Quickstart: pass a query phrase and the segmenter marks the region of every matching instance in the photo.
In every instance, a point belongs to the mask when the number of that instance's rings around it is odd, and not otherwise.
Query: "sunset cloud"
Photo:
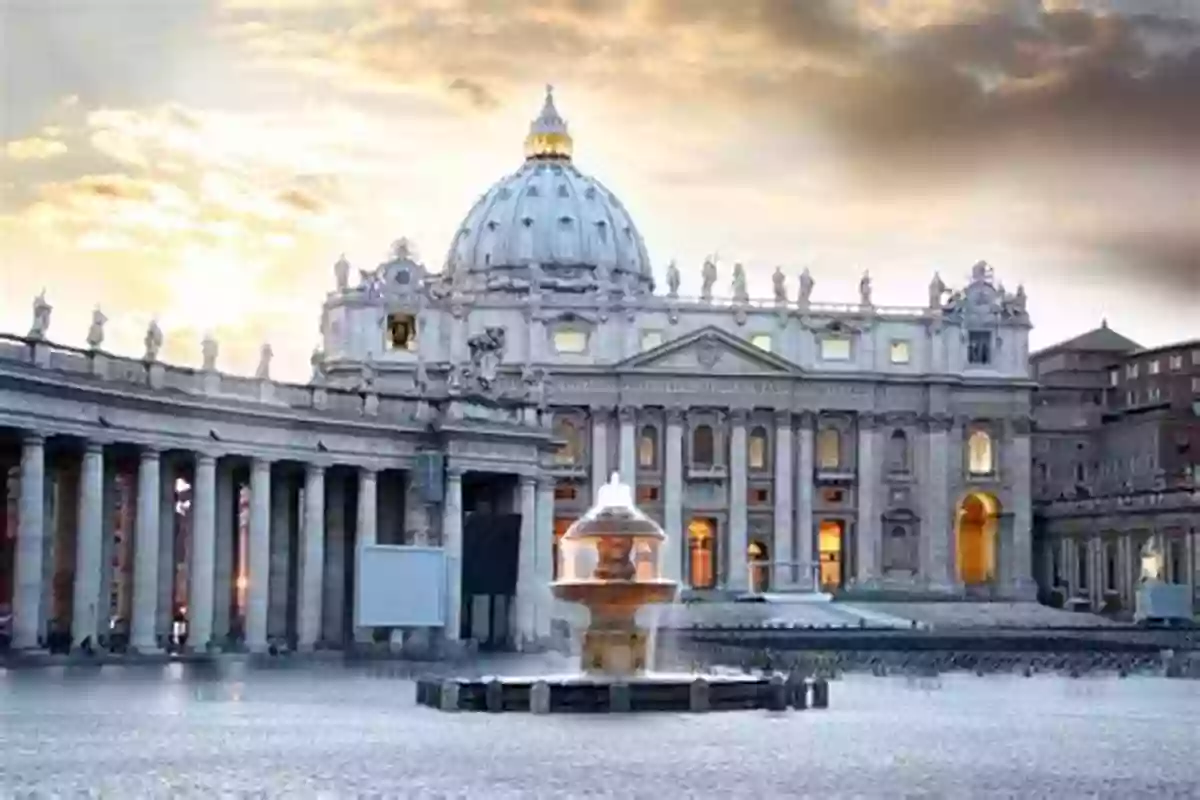
[[[39,137],[31,137],[5,143],[3,149],[4,156],[17,161],[40,160],[49,159],[67,153],[67,146],[60,141],[52,139]]]

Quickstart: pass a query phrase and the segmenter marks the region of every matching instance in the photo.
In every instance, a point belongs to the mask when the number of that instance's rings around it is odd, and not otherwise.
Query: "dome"
[[[532,122],[525,144],[526,159],[521,168],[497,182],[475,203],[458,229],[447,255],[446,272],[452,279],[489,291],[527,292],[535,283],[542,291],[593,292],[603,287],[637,293],[653,291],[653,278],[645,244],[633,220],[618,198],[598,181],[578,169],[572,161],[573,142],[555,106],[552,90],[549,86],[541,115]]]

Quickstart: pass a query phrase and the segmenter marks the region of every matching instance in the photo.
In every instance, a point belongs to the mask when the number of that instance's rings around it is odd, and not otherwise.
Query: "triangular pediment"
[[[788,360],[769,352],[733,334],[712,326],[707,326],[631,357],[615,365],[617,371],[654,372],[680,372],[714,374],[788,375],[800,373],[800,368]]]

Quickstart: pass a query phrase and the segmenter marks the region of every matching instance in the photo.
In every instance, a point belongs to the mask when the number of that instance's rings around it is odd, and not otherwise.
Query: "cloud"
[[[7,157],[16,161],[45,160],[67,153],[67,148],[65,144],[55,139],[38,137],[30,137],[28,138],[15,140],[5,143],[3,151]]]

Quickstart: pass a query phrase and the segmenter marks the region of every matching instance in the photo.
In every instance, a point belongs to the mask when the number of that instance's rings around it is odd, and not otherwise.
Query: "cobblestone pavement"
[[[928,680],[850,676],[831,685],[832,708],[826,711],[610,716],[448,715],[414,706],[414,684],[391,671],[316,666],[255,671],[240,665],[189,669],[177,666],[0,672],[0,797],[444,797],[489,798],[588,797],[650,798],[901,797],[1200,797],[1200,775],[1195,766],[1200,683],[1149,678],[1090,679],[952,676]]]

